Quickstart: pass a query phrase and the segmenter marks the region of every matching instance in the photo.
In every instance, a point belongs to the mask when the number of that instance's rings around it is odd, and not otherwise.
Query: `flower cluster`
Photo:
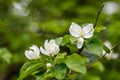
[[[32,74],[32,73],[36,73],[36,71],[37,70],[40,69],[39,72],[41,72],[42,71],[43,76],[40,76],[40,80],[46,80],[46,75],[49,79],[48,75],[49,75],[59,80],[63,80],[66,79],[66,75],[71,75],[71,71],[74,75],[75,72],[79,73],[83,75],[85,75],[87,71],[87,69],[90,65],[103,56],[104,56],[110,59],[110,58],[115,59],[119,56],[114,53],[115,54],[107,54],[106,56],[106,53],[112,53],[109,51],[112,51],[112,47],[109,43],[102,44],[102,41],[95,37],[93,37],[94,31],[94,25],[91,23],[80,26],[77,24],[73,22],[72,22],[69,28],[69,35],[65,35],[62,37],[61,37],[54,39],[49,40],[45,40],[44,45],[39,47],[35,45],[32,45],[29,50],[26,50],[25,52],[25,56],[29,59],[33,60],[24,64],[22,69],[21,67],[21,71],[22,73],[20,77],[20,80],[22,80],[27,76],[21,76],[27,73],[26,71],[24,71],[25,69],[30,68],[27,70],[28,72],[29,73],[31,69],[31,74],[27,74],[28,75]],[[43,73],[43,71],[42,69],[46,70],[47,71]],[[69,76],[68,80],[70,78]],[[84,55],[84,59],[83,57]],[[35,68],[33,70],[32,69]],[[108,47],[107,45],[108,44]],[[83,54],[80,54],[81,53]],[[33,71],[35,72],[32,72]]]
[[[58,54],[60,50],[59,46],[57,45],[54,39],[51,39],[48,43],[48,40],[46,40],[44,44],[44,48],[42,47],[40,47],[40,49],[35,45],[34,44],[31,48],[30,46],[30,50],[26,50],[25,52],[25,56],[29,59],[36,59],[40,57],[40,53],[41,53],[47,56],[53,56]],[[93,35],[94,30],[93,25],[92,23],[91,25],[91,23],[84,26],[83,27],[83,28],[77,24],[73,22],[72,22],[69,29],[70,34],[74,37],[77,38],[77,47],[78,49],[82,48],[82,47],[84,43],[84,39],[91,38]]]
[[[40,49],[35,45],[34,44],[31,48],[30,46],[30,50],[26,50],[25,52],[25,56],[29,59],[36,59],[40,57],[40,52],[45,55],[48,56],[53,56],[57,54],[58,54],[59,50],[60,50],[59,47],[55,42],[56,41],[52,39],[51,41],[50,39],[49,43],[47,39],[45,42],[44,47],[45,48],[44,50],[41,46]]]

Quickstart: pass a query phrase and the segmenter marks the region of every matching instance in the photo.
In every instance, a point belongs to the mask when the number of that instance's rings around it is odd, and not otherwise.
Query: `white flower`
[[[72,23],[70,26],[69,31],[71,35],[77,38],[78,38],[77,44],[77,48],[80,49],[82,46],[84,42],[84,38],[91,38],[93,35],[94,30],[93,25],[94,24],[89,23],[91,24],[88,24],[82,28],[77,24],[73,22]]]
[[[53,56],[57,54],[58,54],[59,50],[60,50],[59,47],[55,42],[56,41],[52,39],[51,41],[50,39],[49,43],[47,39],[44,44],[44,50],[43,47],[40,47],[40,50],[44,55],[51,56],[49,55]]]
[[[32,45],[32,47],[30,47],[30,50],[26,50],[25,52],[25,56],[29,59],[35,59],[39,58],[40,53],[39,49],[36,45]]]
[[[106,54],[106,52],[103,50],[103,55],[105,55],[105,56],[109,61],[110,59],[117,59],[119,57],[119,54],[118,53],[113,53],[113,51],[111,51],[110,53]],[[104,43],[110,50],[112,49],[112,46],[111,43],[109,41],[106,41]],[[106,55],[105,54],[106,54]]]
[[[46,66],[48,68],[50,68],[52,66],[51,63],[47,63]]]
[[[103,7],[103,12],[109,15],[111,15],[115,13],[119,12],[119,7],[117,3],[112,1],[108,1],[107,3],[106,1],[104,8]]]

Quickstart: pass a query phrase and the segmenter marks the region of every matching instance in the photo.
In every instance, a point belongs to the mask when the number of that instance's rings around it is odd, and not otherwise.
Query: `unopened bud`
[[[50,68],[52,66],[51,63],[47,63],[46,66],[48,68]]]

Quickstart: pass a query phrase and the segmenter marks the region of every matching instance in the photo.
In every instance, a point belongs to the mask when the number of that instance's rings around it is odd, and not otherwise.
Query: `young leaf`
[[[61,80],[63,80],[66,75],[67,68],[65,64],[58,64],[60,65],[56,65],[54,68],[53,66],[53,71],[52,72],[56,79]]]
[[[60,53],[56,56],[55,61],[55,63],[59,64],[64,63],[64,58],[66,55],[66,53]]]
[[[100,57],[102,56],[103,50],[103,46],[101,41],[95,38],[94,38],[86,45],[85,50],[86,51],[92,54],[94,54]]]
[[[84,74],[86,74],[86,68],[85,61],[80,55],[76,54],[72,54],[72,55],[66,57],[65,62],[65,63],[69,69],[74,70],[72,71],[78,72]]]
[[[47,74],[43,77],[40,80],[53,80],[54,76],[52,73]],[[38,80],[39,80],[39,79]]]
[[[105,53],[110,53],[110,49],[105,45],[103,43],[103,49],[107,52]]]
[[[60,37],[55,39],[57,45],[60,45],[58,46],[62,45],[63,37]]]
[[[78,50],[75,44],[68,44],[67,46],[70,50],[71,53],[77,53],[78,51]]]
[[[20,75],[18,79],[18,80],[22,80],[26,77],[30,75],[35,71],[44,65],[41,65],[43,64],[38,62],[38,61],[29,61],[31,62],[26,62],[22,67],[20,71]]]
[[[63,46],[67,44],[68,43],[70,43],[70,37],[72,36],[68,35],[65,35],[63,38],[62,46],[63,44]]]

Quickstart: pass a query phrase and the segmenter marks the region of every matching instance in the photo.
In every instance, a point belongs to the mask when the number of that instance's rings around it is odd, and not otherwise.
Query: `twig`
[[[67,76],[71,76],[70,75],[72,72],[70,69],[67,75]]]
[[[103,56],[96,59],[92,62],[88,64],[87,63],[87,68],[90,68],[92,64],[93,64],[98,61],[102,59],[100,58],[102,58],[107,54],[109,53],[105,53]],[[120,43],[119,43],[110,50],[112,51],[113,50],[120,45]]]
[[[95,28],[97,24],[99,17],[100,14],[104,6],[104,4],[102,4],[98,11],[96,19],[93,27]]]
[[[93,27],[95,28],[97,24],[99,17],[100,14],[104,6],[104,4],[102,4],[98,11],[96,19]],[[97,61],[98,61],[108,53],[106,53],[101,57],[96,59],[92,62],[88,64],[87,63],[87,68],[90,68],[91,65]]]
[[[88,64],[87,63],[87,68],[90,68],[92,64],[93,64],[98,61],[102,59],[100,58],[102,58],[107,54],[109,53],[105,53],[103,56],[96,59],[92,62]]]
[[[97,24],[99,17],[100,14],[104,6],[104,4],[101,4],[103,5],[99,8],[97,16],[93,27],[95,28]],[[81,47],[83,48],[79,49],[78,53],[83,52],[81,51],[85,48]]]

